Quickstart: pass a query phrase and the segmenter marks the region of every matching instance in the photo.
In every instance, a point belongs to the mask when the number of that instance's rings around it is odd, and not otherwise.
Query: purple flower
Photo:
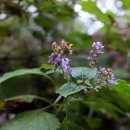
[[[109,84],[116,85],[117,84],[116,79],[114,75],[115,74],[112,74],[110,79],[107,80],[108,85]]]
[[[94,55],[94,51],[92,49],[89,54],[88,59],[93,59]]]
[[[105,77],[108,73],[106,69],[107,68],[101,68],[99,72],[99,78],[101,78],[101,79]]]
[[[61,60],[61,54],[58,54],[58,55],[54,62],[54,66],[57,67]]]
[[[99,77],[104,83],[105,84],[109,84],[116,85],[117,84],[116,79],[113,73],[112,74],[112,70],[108,68],[101,68],[99,72]]]
[[[52,53],[49,57],[49,61],[47,62],[52,62],[54,58],[54,55],[56,54]]]
[[[66,70],[70,76],[72,73],[72,68],[68,65],[71,60],[67,58],[63,58],[61,64],[62,68]]]
[[[92,46],[97,53],[101,53],[103,48],[104,48],[104,47],[101,42],[94,42],[92,45]]]
[[[67,66],[67,71],[70,76],[72,73],[72,68],[69,66]]]
[[[70,61],[72,61],[67,58],[63,58],[62,61],[61,66],[62,64],[62,68],[67,69],[67,67],[69,63]]]

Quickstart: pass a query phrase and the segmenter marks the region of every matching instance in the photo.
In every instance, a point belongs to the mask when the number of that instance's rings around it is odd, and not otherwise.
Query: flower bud
[[[79,79],[75,82],[80,85],[81,83],[82,85],[84,81]]]

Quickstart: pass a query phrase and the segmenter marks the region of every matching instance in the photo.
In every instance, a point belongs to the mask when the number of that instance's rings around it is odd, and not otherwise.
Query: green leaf
[[[122,80],[118,80],[118,85],[112,86],[112,89],[116,91],[119,95],[125,99],[126,99],[126,102],[127,100],[130,105],[130,101],[129,103],[130,96],[130,87],[128,83],[126,81]]]
[[[40,69],[44,69],[49,70],[54,69],[54,66],[53,65],[43,64],[40,66]]]
[[[80,85],[78,85],[72,82],[67,82],[69,83],[66,83],[59,88],[56,92],[57,93],[58,93],[63,96],[66,97],[73,94],[78,92],[86,88],[86,86]]]
[[[86,80],[84,79],[89,79],[96,78],[97,74],[97,69],[95,68],[79,67],[75,68],[73,68],[72,77],[79,79]]]
[[[40,97],[35,95],[27,94],[29,95],[25,95],[15,96],[10,98],[6,98],[5,101],[16,100],[21,100],[27,102],[31,102],[35,99],[39,99],[49,103],[52,103],[50,101],[42,97]]]
[[[31,111],[27,111],[22,113],[18,115],[14,118],[8,122],[4,125],[3,126],[1,129],[2,130],[54,130],[58,129],[60,124],[57,118],[52,114],[45,112],[41,110],[33,110]]]
[[[22,69],[11,72],[6,73],[2,76],[0,78],[0,83],[2,83],[11,78],[24,75],[30,74],[34,74],[41,75],[51,80],[49,76],[48,75],[44,73],[40,70],[36,68],[34,69]]]
[[[0,100],[0,109],[4,108],[5,104],[5,101],[4,100]]]
[[[109,21],[109,17],[105,14],[104,15],[96,5],[96,2],[89,0],[88,1],[84,1],[80,2],[80,6],[81,5],[83,10],[92,14],[96,15],[97,18],[103,22],[105,22]]]
[[[129,4],[130,6],[130,1],[128,0],[121,0],[123,4],[123,8],[126,9],[130,9],[130,7]]]
[[[86,105],[90,107],[95,111],[100,112],[106,115],[113,116],[113,118],[117,119],[118,117],[118,116],[117,112],[121,113],[122,115],[123,111],[121,111],[118,107],[113,104],[109,102],[99,98],[100,99],[97,98],[96,100],[92,100],[84,101]]]

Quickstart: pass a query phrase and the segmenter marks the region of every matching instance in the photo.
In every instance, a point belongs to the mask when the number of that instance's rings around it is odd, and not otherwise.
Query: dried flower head
[[[65,42],[63,39],[59,44],[55,42],[52,43],[51,47],[53,51],[55,54],[60,54],[58,53],[62,54],[66,54],[71,55],[72,53],[72,44],[68,44],[68,42]]]
[[[63,39],[60,43],[61,48],[63,52],[63,53],[71,55],[72,53],[72,45],[74,44],[68,44],[68,42],[65,42]]]

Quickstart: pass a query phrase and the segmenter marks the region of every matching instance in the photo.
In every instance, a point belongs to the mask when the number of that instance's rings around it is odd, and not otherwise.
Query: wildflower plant
[[[70,58],[69,60],[69,55],[73,54],[72,44],[70,44],[64,40],[60,41],[62,42],[56,43],[58,42],[53,42],[51,46],[52,53],[50,55],[48,59],[49,66],[48,64],[43,64],[40,68],[30,69],[25,69],[19,70],[12,72],[7,73],[4,75],[0,77],[0,83],[1,83],[13,77],[14,77],[27,74],[36,74],[41,75],[47,78],[53,82],[52,78],[48,75],[55,72],[57,72],[63,74],[64,79],[65,78],[66,82],[60,87],[55,92],[59,95],[55,102],[46,107],[43,108],[39,110],[30,111],[26,113],[19,115],[16,119],[21,123],[16,123],[12,121],[9,125],[5,125],[2,130],[12,129],[14,130],[14,126],[16,129],[20,126],[21,129],[25,121],[26,118],[27,129],[30,128],[33,130],[37,129],[37,123],[38,125],[37,119],[43,121],[41,125],[42,126],[39,130],[45,129],[46,130],[55,130],[61,127],[67,119],[68,107],[69,98],[76,96],[79,93],[86,97],[90,92],[92,93],[99,92],[102,87],[106,87],[109,88],[109,86],[113,85],[117,85],[117,82],[115,76],[110,68],[99,67],[96,67],[97,61],[98,63],[97,57],[103,53],[104,45],[100,42],[95,42],[92,44],[92,48],[89,53],[86,59],[89,63],[86,67],[72,67],[70,63],[72,62]],[[62,99],[64,99],[63,101],[62,107],[64,106],[66,114],[66,117],[60,125],[60,123],[55,115],[42,111],[52,107],[57,107],[57,103]],[[28,99],[30,100],[35,97],[29,96],[25,96],[23,97]],[[31,119],[32,123],[34,125],[33,129],[29,124]],[[6,101],[2,100],[2,104],[6,104]],[[35,115],[35,120],[33,120],[32,115]],[[57,113],[61,110],[60,106]],[[46,122],[50,122],[48,126]],[[25,115],[23,114],[28,115],[27,117],[23,116]],[[45,71],[47,72],[43,72],[43,68]],[[20,121],[23,120],[23,124]],[[45,102],[46,100],[43,99]],[[42,99],[41,97],[39,98]]]
[[[88,56],[87,57],[88,62],[89,60],[89,65],[85,67],[77,67],[73,68],[68,64],[72,61],[70,59],[65,56],[68,55],[72,55],[73,50],[72,48],[72,44],[69,44],[63,40],[59,43],[55,43],[57,42],[52,43],[51,47],[53,52],[51,54],[49,57],[49,63],[52,63],[54,67],[54,70],[60,69],[63,71],[59,71],[63,73],[64,77],[66,77],[64,72],[66,71],[67,73],[67,77],[69,77],[65,79],[69,80],[55,92],[60,94],[60,97],[62,96],[66,97],[70,95],[74,94],[82,90],[86,94],[90,91],[94,91],[98,92],[100,88],[101,88],[104,86],[115,85],[117,84],[116,79],[111,69],[109,68],[100,67],[100,69],[96,67],[97,61],[98,54],[99,55],[103,53],[104,45],[100,42],[95,42],[92,44],[92,48],[90,51]],[[58,98],[59,99],[55,101],[57,102],[60,98]],[[88,67],[89,66],[91,67]]]

